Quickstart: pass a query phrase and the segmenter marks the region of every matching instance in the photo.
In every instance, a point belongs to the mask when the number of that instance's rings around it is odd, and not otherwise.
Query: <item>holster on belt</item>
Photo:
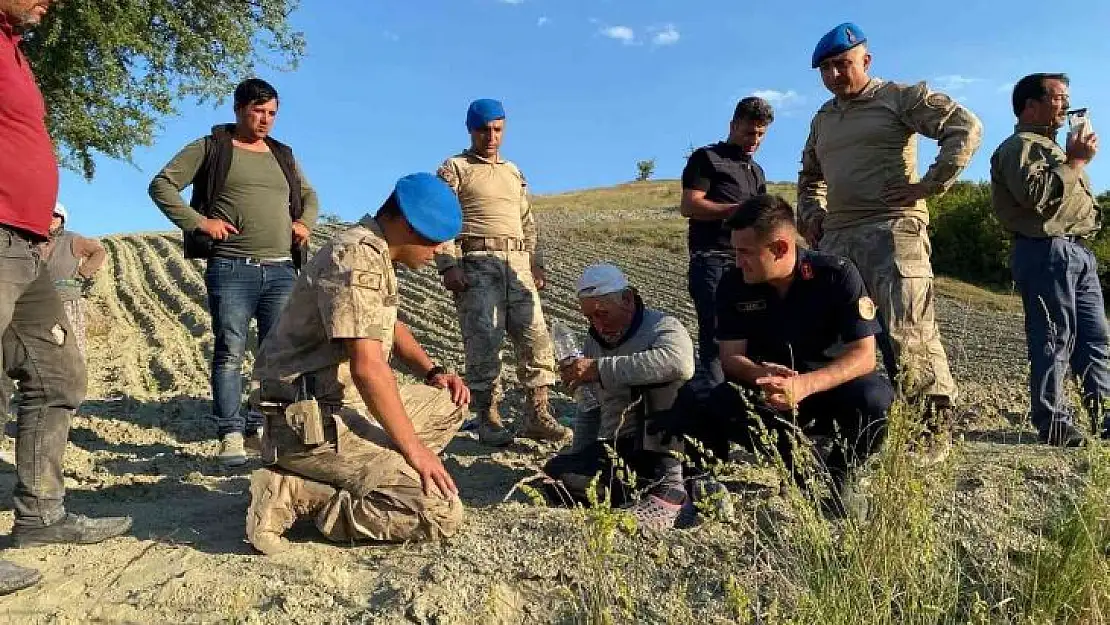
[[[284,397],[267,397],[266,383],[262,385],[258,407],[267,420],[264,430],[263,451],[263,461],[268,464],[275,463],[279,455],[290,453],[300,453],[312,448],[329,442],[329,429],[334,440],[336,432],[332,416],[324,414],[316,397],[314,376],[305,373],[296,380],[296,393],[284,393]]]

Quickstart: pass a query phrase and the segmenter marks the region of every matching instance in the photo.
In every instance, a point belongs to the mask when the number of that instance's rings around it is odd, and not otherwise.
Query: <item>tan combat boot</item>
[[[248,539],[257,550],[266,555],[275,555],[289,549],[289,543],[281,535],[291,527],[299,517],[307,517],[316,514],[336,493],[335,487],[269,468],[262,468],[254,472],[251,479],[251,502],[247,512],[246,531]]]
[[[485,445],[496,447],[503,447],[509,445],[513,440],[514,436],[512,431],[504,427],[498,408],[499,400],[492,391],[480,391],[472,393],[472,406],[477,415],[478,425],[477,429],[479,442]]]
[[[518,434],[523,437],[539,441],[546,441],[561,442],[571,436],[572,431],[558,422],[551,413],[550,408],[547,387],[538,387],[528,390],[527,404],[525,409],[524,424]]]

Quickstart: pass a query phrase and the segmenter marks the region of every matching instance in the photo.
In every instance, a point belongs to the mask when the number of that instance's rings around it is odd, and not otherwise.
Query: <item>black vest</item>
[[[214,126],[211,135],[205,137],[205,157],[191,183],[192,191],[190,206],[206,217],[210,217],[213,202],[225,186],[232,162],[234,124]],[[289,146],[268,136],[264,140],[287,180],[290,192],[289,201],[290,216],[295,221],[303,216],[302,190],[296,170],[293,152]],[[185,258],[211,258],[216,241],[201,230],[183,232]],[[296,267],[300,267],[307,258],[307,246],[298,246],[293,242],[290,252]]]

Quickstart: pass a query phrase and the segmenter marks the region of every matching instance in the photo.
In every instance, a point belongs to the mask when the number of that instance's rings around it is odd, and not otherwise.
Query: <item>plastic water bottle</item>
[[[561,365],[577,358],[581,358],[583,355],[574,332],[565,324],[559,321],[554,321],[551,328],[556,358]],[[575,399],[581,412],[588,412],[601,407],[593,383],[581,384],[576,390]]]

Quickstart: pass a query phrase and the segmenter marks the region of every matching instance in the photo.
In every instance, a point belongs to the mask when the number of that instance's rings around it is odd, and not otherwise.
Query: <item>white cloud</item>
[[[600,32],[603,36],[616,40],[629,45],[635,41],[635,34],[632,28],[620,25],[602,28]]]
[[[1001,93],[1012,93],[1014,87],[1016,83],[1011,82],[1007,82],[1002,84],[998,86],[997,91]]]
[[[537,25],[538,27],[542,27],[549,23],[550,21],[548,17],[546,16],[540,16],[537,21]]]
[[[652,40],[652,44],[659,46],[666,46],[676,44],[680,38],[680,34],[676,28],[672,25],[668,25],[654,33]]]
[[[937,77],[933,79],[933,86],[942,91],[956,91],[976,83],[981,82],[981,79],[956,75],[946,75]]]
[[[763,99],[777,107],[781,107],[793,104],[798,104],[802,102],[803,98],[794,90],[783,91],[772,89],[755,90],[752,95]]]
[[[501,2],[507,4],[513,5],[517,5],[521,4],[525,1],[523,0],[498,0]]]

